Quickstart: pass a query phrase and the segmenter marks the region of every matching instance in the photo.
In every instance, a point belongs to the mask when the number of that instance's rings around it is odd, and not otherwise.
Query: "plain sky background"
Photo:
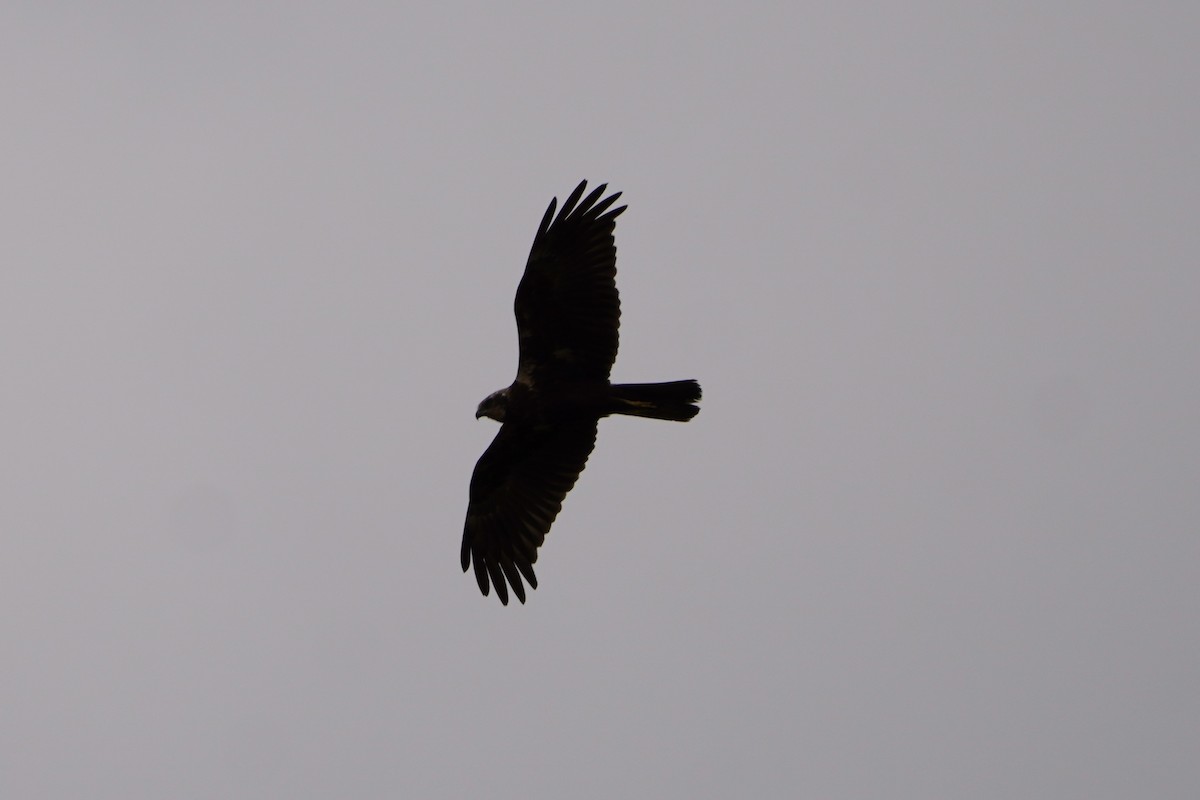
[[[14,2],[0,12],[3,147],[0,151],[0,795],[5,798],[760,797],[867,798],[1193,798],[1200,795],[1200,178],[1200,13],[1192,3],[867,4],[478,4],[34,3]],[[483,598],[457,562],[469,475],[496,428],[472,417],[478,400],[512,380],[517,356],[511,300],[544,206],[584,178],[626,193],[616,239],[624,313],[616,380],[701,379],[704,411],[687,426],[626,418],[602,422],[597,449],[540,554],[541,586],[522,607]]]

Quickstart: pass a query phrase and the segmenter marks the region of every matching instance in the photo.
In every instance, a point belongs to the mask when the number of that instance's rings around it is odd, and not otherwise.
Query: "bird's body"
[[[539,547],[594,448],[598,419],[615,413],[686,422],[699,412],[700,386],[695,380],[648,384],[611,384],[608,377],[617,353],[620,307],[615,282],[614,220],[626,207],[608,210],[620,193],[602,199],[604,184],[583,199],[586,182],[579,183],[555,218],[556,201],[551,202],[539,227],[514,303],[520,346],[518,373],[512,385],[490,395],[480,405],[475,417],[488,417],[503,423],[500,431],[478,462],[472,477],[461,555],[464,572],[474,562],[476,579],[485,596],[493,583],[503,604],[508,603],[508,584],[521,602],[525,601],[523,579],[536,589],[537,581],[533,569]]]

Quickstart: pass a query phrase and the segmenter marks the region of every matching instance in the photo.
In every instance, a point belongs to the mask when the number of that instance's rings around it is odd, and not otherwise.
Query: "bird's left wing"
[[[526,602],[522,575],[534,589],[538,584],[533,569],[538,550],[561,508],[563,499],[578,479],[594,446],[598,421],[591,419],[582,422],[542,427],[504,425],[477,463],[470,484],[470,496],[461,551],[461,564],[465,572],[474,561],[474,571],[480,590],[486,596],[492,583],[502,603],[508,604],[508,583],[521,603]]]

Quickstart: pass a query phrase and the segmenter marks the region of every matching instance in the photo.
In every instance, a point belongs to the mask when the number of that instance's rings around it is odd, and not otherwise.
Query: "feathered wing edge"
[[[586,189],[587,181],[583,179],[562,204],[562,208],[556,218],[557,198],[551,200],[537,230],[534,247],[549,231],[552,226],[562,224],[570,218],[578,205],[578,216],[589,216],[599,221],[613,220],[625,210],[626,206],[619,207],[606,214],[605,213],[621,196],[622,192],[617,192],[597,203],[607,188],[607,184],[600,184],[580,203],[580,199]]]

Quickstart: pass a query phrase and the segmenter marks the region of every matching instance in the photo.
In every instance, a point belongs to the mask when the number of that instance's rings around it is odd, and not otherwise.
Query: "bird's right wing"
[[[538,585],[533,569],[539,548],[561,508],[563,499],[578,479],[594,446],[598,422],[593,419],[579,423],[538,428],[504,425],[477,463],[470,484],[470,496],[461,551],[461,564],[465,572],[474,561],[474,571],[480,590],[486,596],[492,583],[502,603],[508,604],[508,583],[521,603],[526,602],[522,575],[534,589]]]

